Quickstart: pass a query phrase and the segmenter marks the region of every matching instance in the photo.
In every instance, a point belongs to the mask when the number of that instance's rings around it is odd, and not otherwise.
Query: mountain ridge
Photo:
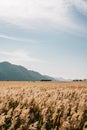
[[[38,72],[31,70],[29,70],[23,66],[19,65],[16,65],[6,61],[2,62],[0,62],[0,81],[37,81],[46,80],[50,80],[55,81],[55,78],[45,75],[43,75]]]

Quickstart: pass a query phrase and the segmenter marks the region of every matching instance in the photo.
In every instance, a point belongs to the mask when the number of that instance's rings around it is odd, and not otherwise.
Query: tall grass
[[[86,82],[80,83],[61,83],[51,82],[53,83],[47,82],[0,82],[0,130],[87,130],[87,84]]]

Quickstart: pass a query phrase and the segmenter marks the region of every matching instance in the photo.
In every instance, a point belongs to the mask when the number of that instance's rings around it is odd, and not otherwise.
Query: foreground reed
[[[87,130],[87,83],[70,83],[42,82],[1,82],[0,85],[0,130]]]

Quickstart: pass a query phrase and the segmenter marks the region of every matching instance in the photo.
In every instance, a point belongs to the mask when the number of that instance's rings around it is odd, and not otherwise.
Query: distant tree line
[[[77,82],[82,82],[87,81],[87,79],[82,79],[84,80],[80,79],[75,79],[72,81]]]
[[[39,80],[42,81],[53,81],[49,79],[41,79],[43,80]]]

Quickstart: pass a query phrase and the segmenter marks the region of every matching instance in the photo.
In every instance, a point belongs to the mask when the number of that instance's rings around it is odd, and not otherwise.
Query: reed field
[[[87,82],[11,82],[7,81],[9,82],[0,82],[0,130],[87,130]]]

